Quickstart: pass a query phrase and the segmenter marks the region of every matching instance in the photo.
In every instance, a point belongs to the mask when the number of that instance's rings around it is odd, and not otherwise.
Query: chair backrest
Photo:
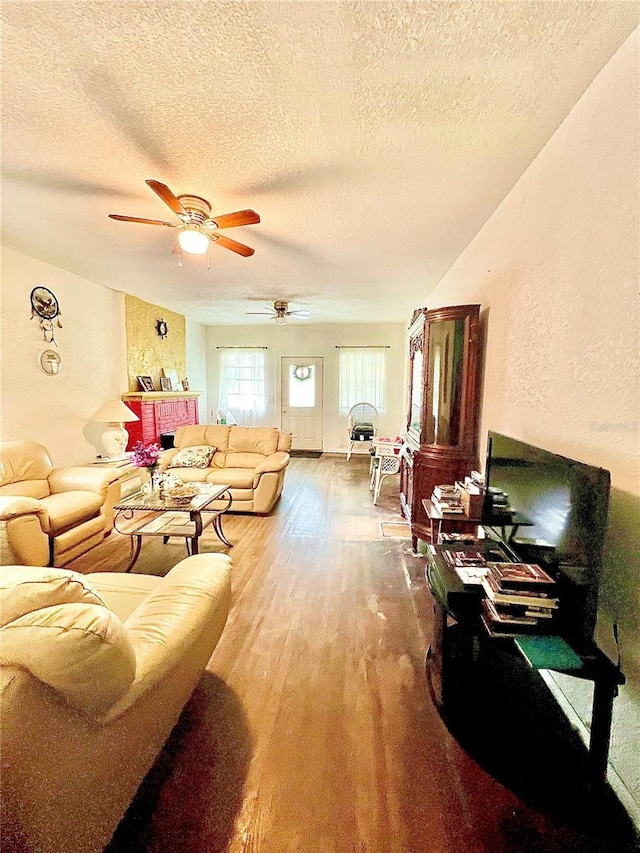
[[[360,402],[351,407],[348,414],[348,429],[350,430],[356,425],[360,423],[371,423],[376,428],[377,426],[378,412],[375,406],[366,402]]]

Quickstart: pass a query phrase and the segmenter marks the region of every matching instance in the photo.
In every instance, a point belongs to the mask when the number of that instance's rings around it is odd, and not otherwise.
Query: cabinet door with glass
[[[481,346],[479,318],[480,305],[462,305],[430,310],[423,308],[414,312],[409,330],[409,352],[410,356],[407,425],[405,435],[407,446],[406,461],[401,477],[401,499],[405,513],[411,521],[413,542],[428,528],[421,501],[430,498],[434,486],[462,479],[477,463],[479,416],[479,381]]]

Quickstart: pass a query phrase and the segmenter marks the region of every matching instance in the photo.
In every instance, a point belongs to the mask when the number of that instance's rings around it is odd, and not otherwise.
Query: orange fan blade
[[[147,179],[145,182],[170,208],[175,214],[184,215],[186,211],[178,199],[166,185],[158,181],[150,179]]]
[[[109,218],[117,220],[144,224],[159,225],[174,228],[179,226],[175,224],[164,221],[133,217],[114,214],[109,214]]]
[[[255,250],[229,238],[222,235],[217,234],[215,235],[211,235],[211,239],[215,242],[226,248],[243,256],[247,257],[253,255]]]
[[[242,211],[221,215],[216,217],[212,217],[212,221],[215,222],[219,229],[231,227],[241,226],[249,224],[256,224],[260,222],[260,217],[255,211],[248,209]]]

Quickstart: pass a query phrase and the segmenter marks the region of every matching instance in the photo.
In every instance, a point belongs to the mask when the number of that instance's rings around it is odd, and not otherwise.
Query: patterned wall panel
[[[139,391],[137,375],[151,376],[156,390],[160,389],[160,378],[163,368],[176,371],[180,380],[186,378],[186,325],[184,316],[167,310],[141,300],[126,294],[125,302],[128,385],[129,391]],[[157,331],[156,326],[159,320],[165,320],[169,331],[165,338],[161,338]]]

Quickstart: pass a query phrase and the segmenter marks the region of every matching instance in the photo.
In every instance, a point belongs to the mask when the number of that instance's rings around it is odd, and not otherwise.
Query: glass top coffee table
[[[232,546],[224,534],[222,527],[222,517],[228,510],[232,502],[230,485],[211,485],[203,484],[198,486],[198,494],[186,503],[175,500],[165,493],[162,498],[158,492],[150,495],[138,493],[124,499],[115,504],[116,515],[114,525],[117,532],[131,537],[131,554],[130,561],[125,571],[131,571],[139,556],[144,536],[162,536],[165,544],[171,536],[184,538],[188,555],[198,554],[199,539],[205,528],[211,525],[219,539],[228,547]],[[215,501],[225,501],[223,506],[211,506]]]

